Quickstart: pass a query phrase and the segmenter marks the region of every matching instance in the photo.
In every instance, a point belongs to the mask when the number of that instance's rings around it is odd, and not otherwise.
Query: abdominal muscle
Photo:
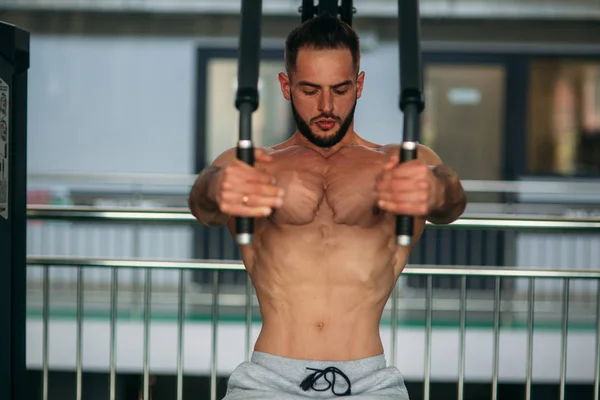
[[[380,228],[374,228],[367,232],[361,228],[346,226],[336,226],[327,234],[326,229],[308,225],[302,229],[296,226],[289,229],[274,226],[263,230],[252,250],[243,252],[245,261],[255,286],[263,320],[262,329],[255,346],[255,350],[290,358],[333,361],[359,359],[382,354],[383,348],[379,333],[379,324],[383,308],[406,261],[406,254],[390,243],[391,236]]]

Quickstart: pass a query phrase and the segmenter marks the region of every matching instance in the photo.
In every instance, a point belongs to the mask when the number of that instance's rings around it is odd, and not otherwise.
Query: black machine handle
[[[424,108],[425,104],[423,92],[423,75],[420,42],[420,21],[419,0],[398,0],[398,7],[400,71],[400,97],[399,106],[403,113],[403,140],[400,151],[400,162],[405,162],[417,158],[417,148],[420,138],[420,115]],[[397,244],[401,246],[411,246],[414,230],[413,217],[400,215],[397,216],[396,233]]]
[[[239,112],[239,139],[237,145],[237,158],[251,166],[254,166],[254,145],[252,139],[252,113],[258,109],[259,103],[258,83],[261,41],[262,15],[262,0],[242,0],[241,7],[241,23],[238,54],[238,85],[236,93],[235,105]],[[246,245],[252,243],[254,228],[254,219],[247,217],[236,217],[236,240],[239,245]]]

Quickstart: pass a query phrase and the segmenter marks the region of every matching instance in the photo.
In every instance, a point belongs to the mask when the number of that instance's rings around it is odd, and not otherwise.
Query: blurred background
[[[240,0],[2,0],[0,19],[32,32],[28,92],[28,232],[27,359],[33,399],[65,399],[138,398],[146,384],[153,399],[209,399],[222,397],[229,373],[243,360],[260,328],[260,316],[235,244],[225,229],[200,227],[186,211],[187,195],[196,175],[225,149],[236,146],[238,120],[235,106]],[[428,227],[410,262],[381,323],[389,360],[401,368],[413,399],[561,398],[598,399],[600,220],[600,6],[599,0],[421,0],[422,34],[426,105],[423,117],[422,143],[434,149],[461,177],[470,202],[463,218],[451,227]],[[397,2],[389,0],[355,0],[354,26],[361,37],[365,89],[357,107],[355,128],[365,139],[382,144],[401,142],[403,118],[397,103],[400,89]],[[263,48],[259,82],[260,106],[253,119],[256,144],[265,147],[285,140],[295,130],[289,105],[282,97],[276,75],[283,70],[283,45],[287,33],[300,23],[299,0],[263,0]]]

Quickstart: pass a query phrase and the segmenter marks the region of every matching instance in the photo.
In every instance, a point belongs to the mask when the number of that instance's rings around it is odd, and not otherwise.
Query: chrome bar
[[[151,278],[151,270],[147,269],[145,271],[144,300],[144,340],[143,363],[143,400],[149,400],[149,356],[150,324],[150,300]]]
[[[49,290],[50,292],[49,281],[49,266],[44,264],[43,269],[43,331],[42,366],[42,400],[48,400],[49,372],[49,323],[50,301]]]
[[[500,356],[499,347],[500,319],[500,299],[500,286],[501,282],[499,277],[495,277],[494,296],[494,324],[493,339],[494,343],[493,364],[492,389],[492,400],[497,400],[498,396],[498,386],[499,364],[499,354]]]
[[[565,193],[600,194],[600,185],[596,182],[573,182],[539,181],[511,181],[465,180],[461,180],[461,184],[466,192],[493,193],[505,193],[534,194],[538,195],[545,194],[553,194],[560,195]]]
[[[594,400],[600,400],[600,281],[598,281],[597,286],[596,316],[596,346],[595,367],[594,390]]]
[[[211,381],[210,385],[211,393],[211,400],[217,400],[217,335],[218,313],[218,302],[219,280],[219,273],[218,269],[213,271],[212,294],[212,321],[211,326],[212,332],[211,355]]]
[[[398,323],[397,319],[398,309],[398,287],[397,282],[393,290],[392,294],[391,317],[391,359],[390,366],[396,366],[397,362],[397,339]]]
[[[59,206],[52,206],[36,205],[27,207],[27,217],[31,220],[52,220],[85,221],[120,223],[144,223],[193,224],[198,223],[190,213],[188,208],[178,207],[147,209],[123,207]],[[479,213],[466,213],[456,221],[446,226],[437,224],[436,229],[444,229],[451,227],[482,228],[482,227],[503,229],[507,228],[520,229],[600,229],[600,217],[591,216],[581,217],[521,214]],[[433,225],[429,221],[427,225]]]
[[[541,278],[600,279],[600,270],[584,269],[571,269],[567,270],[538,268],[531,268],[476,266],[432,265],[407,265],[402,275],[467,276],[517,278]],[[126,259],[99,259],[76,257],[55,257],[51,256],[37,257],[27,257],[27,265],[71,266],[96,267],[105,267],[153,269],[217,270],[223,271],[227,270],[238,271],[244,270],[243,264],[239,261],[200,260],[185,260],[177,261]]]
[[[134,224],[133,229],[132,254],[132,258],[140,258],[141,252],[141,226],[138,222]],[[132,279],[132,284],[134,293],[139,293],[142,279],[140,271],[132,271],[133,276]],[[134,295],[131,306],[132,312],[139,313],[140,306],[139,297]]]
[[[569,288],[570,280],[566,278],[564,281],[562,305],[562,319],[561,342],[561,366],[560,385],[560,389],[559,396],[560,400],[565,400],[565,391],[567,367],[567,348],[569,309]]]
[[[87,184],[91,183],[98,184],[117,184],[123,186],[130,186],[149,185],[154,187],[159,186],[183,186],[187,187],[193,184],[198,175],[176,174],[163,174],[123,173],[29,173],[27,176],[30,181],[55,183],[59,181],[63,183],[77,182]],[[485,184],[486,181],[481,181]]]
[[[246,289],[246,314],[245,337],[245,345],[246,355],[245,360],[250,362],[252,351],[252,347],[251,343],[252,335],[252,315],[253,309],[252,305],[253,301],[252,297],[253,291],[253,287],[252,280],[250,274],[247,274]]]
[[[63,256],[57,257],[45,256],[43,257],[28,257],[27,261],[28,265],[46,265],[62,267],[63,266],[75,266],[80,265],[86,267],[98,267],[96,268],[108,267],[142,269],[170,269],[177,270],[181,269],[188,270],[225,270],[240,271],[244,269],[241,261],[228,262],[217,260],[183,260],[179,261],[175,260],[168,261],[162,260],[119,259],[98,259],[75,257],[67,257]],[[598,274],[600,277],[600,270]]]
[[[177,362],[177,400],[183,400],[183,374],[184,362],[183,358],[184,340],[184,330],[185,308],[185,295],[184,270],[179,270],[179,287],[178,310],[178,339]]]
[[[194,217],[190,214],[188,209],[182,208],[164,208],[148,209],[125,207],[112,207],[72,206],[70,207],[37,205],[28,207],[27,214],[28,219],[33,220],[55,220],[99,222],[122,223],[170,223],[168,224],[183,223],[189,224],[195,222]]]
[[[194,174],[171,174],[119,173],[28,173],[28,181],[55,183],[58,181],[62,183],[79,183],[110,184],[124,186],[135,186],[146,185],[154,187],[159,186],[183,186],[187,188],[193,184],[198,176]],[[465,179],[460,181],[466,192],[501,193],[561,194],[565,192],[600,193],[600,185],[596,182],[559,182],[548,180],[507,181],[499,180],[483,180]],[[538,53],[542,47],[544,53],[552,50],[550,43],[527,43],[516,46],[526,53]],[[598,52],[597,47],[586,45],[573,45],[564,51],[568,52],[573,48],[581,49],[582,53]],[[483,50],[499,46],[503,48],[499,51],[510,50],[502,46],[506,43],[495,43],[487,46]],[[425,45],[431,49],[440,50],[436,46],[442,44],[428,41]],[[479,43],[466,43],[469,48],[477,47]],[[514,46],[509,49],[514,52]],[[293,8],[292,13],[297,12]]]
[[[505,229],[509,228],[514,229],[557,229],[561,230],[568,229],[596,229],[600,228],[600,219],[596,218],[577,218],[557,217],[551,216],[543,217],[531,216],[527,215],[511,216],[497,215],[493,216],[489,215],[478,215],[469,214],[451,224],[438,226],[438,228],[449,227],[488,228]]]
[[[465,361],[465,351],[466,329],[466,311],[467,301],[466,276],[461,276],[460,293],[460,307],[459,311],[460,315],[459,344],[459,365],[458,388],[458,400],[463,400],[464,396]]]
[[[429,275],[427,277],[426,300],[425,306],[426,314],[425,348],[425,360],[424,383],[424,400],[430,400],[430,391],[431,369],[431,346],[432,324],[432,316],[433,300],[432,296],[433,288],[433,276]]]
[[[76,400],[82,400],[82,367],[83,337],[83,328],[82,330],[83,322],[83,267],[79,266],[77,268],[77,296],[76,294],[77,310],[76,323],[77,327],[76,350]]]
[[[116,400],[116,331],[117,311],[118,289],[118,270],[113,267],[111,271],[110,305],[110,378],[110,400]]]
[[[526,389],[525,400],[531,400],[532,373],[533,363],[533,341],[534,319],[534,307],[535,295],[534,297],[535,282],[534,278],[529,278],[528,303],[528,329],[527,333],[528,337],[527,352],[526,381]]]

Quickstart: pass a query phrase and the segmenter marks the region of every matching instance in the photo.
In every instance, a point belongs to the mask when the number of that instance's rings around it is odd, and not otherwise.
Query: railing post
[[[27,71],[29,67],[29,33],[9,24],[0,22],[0,399],[17,400],[29,398],[25,390],[26,323],[25,319],[26,307],[26,165]]]

